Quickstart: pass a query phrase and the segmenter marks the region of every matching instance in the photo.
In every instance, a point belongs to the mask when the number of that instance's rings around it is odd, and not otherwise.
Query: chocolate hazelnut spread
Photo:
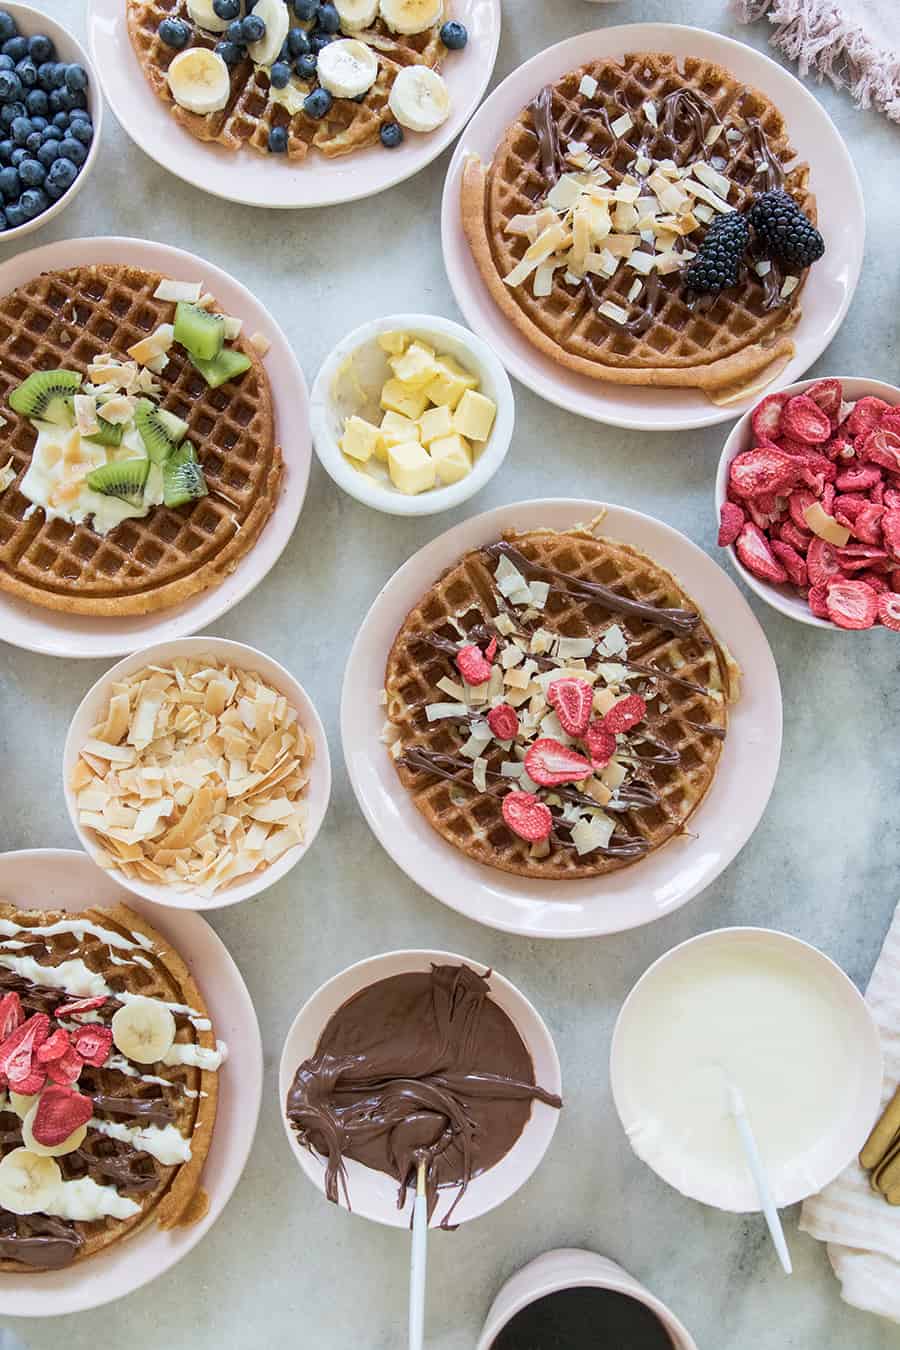
[[[83,1240],[72,1223],[55,1217],[41,1215],[19,1216],[0,1209],[0,1260],[12,1260],[36,1269],[61,1269],[72,1262],[83,1244]]]
[[[585,1287],[577,1287],[557,1291],[533,1302],[516,1314],[492,1343],[491,1350],[598,1350],[603,1345],[613,1350],[673,1350],[672,1340],[654,1312],[637,1300],[617,1291]]]
[[[341,1188],[350,1208],[345,1162],[349,1158],[395,1178],[399,1184],[398,1207],[402,1208],[420,1162],[425,1161],[429,1215],[434,1211],[439,1187],[458,1187],[457,1195],[441,1226],[449,1228],[452,1213],[471,1180],[499,1162],[516,1143],[537,1100],[559,1109],[561,1098],[536,1085],[530,1053],[510,1018],[490,996],[489,971],[483,977],[467,966],[447,965],[393,976],[377,982],[350,998],[332,1017],[322,1032],[314,1055],[299,1066],[287,1096],[286,1113],[302,1144],[326,1158],[326,1196],[335,1203]]]

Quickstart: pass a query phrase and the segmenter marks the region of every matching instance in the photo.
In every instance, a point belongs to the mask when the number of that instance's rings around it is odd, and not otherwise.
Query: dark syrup
[[[614,1291],[586,1287],[561,1290],[536,1301],[519,1312],[507,1325],[493,1342],[491,1350],[674,1350],[671,1338],[652,1310],[627,1295]]]

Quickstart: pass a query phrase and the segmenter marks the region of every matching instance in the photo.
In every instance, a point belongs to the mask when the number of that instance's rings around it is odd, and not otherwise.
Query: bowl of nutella
[[[302,1170],[329,1200],[374,1221],[397,1227],[409,1227],[419,1165],[424,1161],[430,1225],[448,1228],[481,1216],[510,1197],[531,1176],[551,1142],[562,1103],[560,1065],[550,1033],[532,1004],[504,977],[456,954],[406,949],[373,957],[348,968],[324,984],[300,1010],[283,1047],[279,1077],[279,1103],[290,1146]]]
[[[513,1275],[500,1290],[489,1312],[476,1350],[549,1350],[553,1346],[590,1346],[605,1345],[646,1350],[697,1350],[695,1341],[675,1315],[618,1264],[587,1249],[558,1249],[542,1254]]]

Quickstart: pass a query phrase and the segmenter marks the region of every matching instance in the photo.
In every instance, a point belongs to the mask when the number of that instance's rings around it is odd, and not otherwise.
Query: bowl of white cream
[[[757,1212],[761,1208],[730,1107],[730,1087],[739,1088],[779,1208],[818,1192],[845,1168],[861,1147],[879,1110],[883,1060],[877,1028],[864,999],[844,972],[820,951],[787,934],[765,929],[733,928],[709,932],[679,945],[652,965],[627,997],[616,1024],[611,1047],[611,1082],[616,1107],[634,1152],[672,1186],[685,1195],[721,1209],[741,1213]]]

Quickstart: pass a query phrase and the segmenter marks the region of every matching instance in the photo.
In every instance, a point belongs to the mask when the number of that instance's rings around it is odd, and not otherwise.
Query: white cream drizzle
[[[135,1078],[144,1083],[157,1085],[180,1091],[185,1096],[191,1098],[206,1097],[208,1093],[184,1087],[176,1081],[172,1081],[155,1075],[143,1074],[128,1060],[123,1056],[113,1054],[107,1061],[104,1067],[121,1073],[127,1077]]]
[[[89,1128],[117,1140],[132,1145],[135,1149],[149,1154],[165,1166],[172,1166],[190,1161],[192,1154],[189,1140],[184,1137],[172,1123],[162,1127],[154,1125],[134,1126],[123,1123],[91,1118]]]
[[[135,1202],[119,1194],[113,1185],[98,1185],[90,1177],[60,1182],[47,1199],[41,1201],[41,1213],[78,1222],[91,1222],[106,1216],[121,1219],[129,1218],[140,1212],[140,1206]]]
[[[223,1041],[217,1041],[216,1050],[194,1044],[174,1043],[163,1058],[162,1063],[169,1066],[186,1065],[206,1071],[216,1071],[227,1058],[227,1047]]]
[[[80,958],[71,958],[55,966],[44,966],[31,956],[19,957],[0,954],[0,966],[11,970],[36,986],[62,989],[74,997],[82,998],[114,994],[101,975],[90,970]]]
[[[119,933],[101,926],[88,919],[74,919],[43,926],[26,926],[16,924],[9,920],[0,920],[0,935],[11,937],[18,933],[38,934],[47,937],[62,935],[71,935],[82,941],[88,933],[110,946],[123,950],[133,950],[138,944],[136,934],[130,939]],[[13,945],[2,942],[2,946]]]

